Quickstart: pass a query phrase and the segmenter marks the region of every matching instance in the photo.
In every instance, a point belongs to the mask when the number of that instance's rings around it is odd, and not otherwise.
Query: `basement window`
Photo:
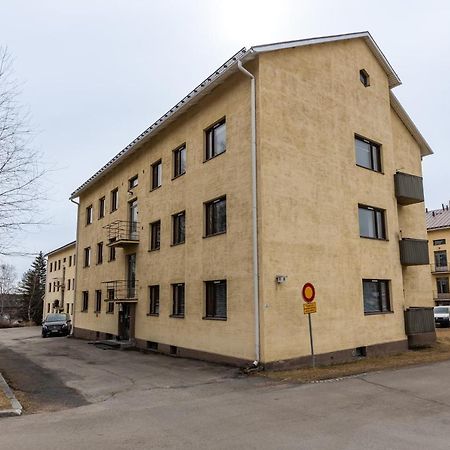
[[[361,83],[366,87],[369,87],[370,85],[370,77],[367,71],[363,69],[361,69],[359,73],[360,73],[360,79]]]

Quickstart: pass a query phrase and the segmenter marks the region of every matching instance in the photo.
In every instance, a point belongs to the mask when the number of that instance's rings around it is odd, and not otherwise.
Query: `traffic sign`
[[[304,314],[309,314],[318,312],[317,311],[317,303],[315,302],[308,302],[310,303],[305,303],[303,304],[303,308]]]
[[[315,297],[315,289],[313,285],[314,284],[307,282],[309,283],[304,284],[303,288],[302,289],[302,295],[305,302],[310,303],[314,301]]]

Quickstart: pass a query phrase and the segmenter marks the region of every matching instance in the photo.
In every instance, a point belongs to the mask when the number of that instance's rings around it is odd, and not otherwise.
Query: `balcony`
[[[403,205],[408,205],[422,202],[424,201],[423,182],[422,177],[412,175],[401,172],[397,172],[394,176],[395,190],[395,195],[396,195],[398,204]]]
[[[439,274],[446,273],[450,273],[450,267],[447,265],[438,265],[432,264],[431,266],[431,270],[432,274]]]
[[[126,247],[136,245],[139,243],[139,223],[127,221],[118,220],[109,224],[104,227],[107,231],[108,245],[110,247]]]
[[[401,264],[405,266],[422,265],[429,265],[428,241],[420,239],[413,239],[405,238],[399,241],[400,249],[400,256]]]
[[[106,292],[105,301],[108,302],[114,301],[115,302],[127,302],[132,303],[137,302],[138,298],[138,280],[112,280],[103,283],[106,285]]]

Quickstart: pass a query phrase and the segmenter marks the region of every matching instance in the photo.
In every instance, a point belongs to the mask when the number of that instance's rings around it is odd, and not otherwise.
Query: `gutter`
[[[253,294],[254,306],[255,328],[255,360],[252,366],[259,367],[261,358],[260,339],[260,313],[259,290],[259,272],[258,249],[257,196],[257,177],[256,154],[256,99],[255,76],[243,67],[241,60],[237,61],[238,68],[243,74],[250,78],[251,88],[251,160],[252,182],[252,248],[253,270]]]

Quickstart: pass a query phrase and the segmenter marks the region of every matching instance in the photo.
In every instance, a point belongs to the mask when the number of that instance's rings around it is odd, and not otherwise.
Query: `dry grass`
[[[0,392],[0,410],[9,409],[11,409],[11,403],[9,399],[1,389]]]
[[[394,355],[378,357],[370,357],[348,363],[329,366],[322,366],[314,368],[306,368],[283,371],[270,371],[260,372],[261,375],[272,379],[302,383],[307,383],[313,381],[331,379],[387,369],[393,369],[448,360],[450,359],[450,329],[437,329],[437,342],[432,347],[418,350],[412,350]]]

